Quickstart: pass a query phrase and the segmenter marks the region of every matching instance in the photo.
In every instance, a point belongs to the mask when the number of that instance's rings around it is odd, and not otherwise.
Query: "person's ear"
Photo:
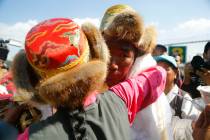
[[[175,74],[174,79],[177,79],[178,75],[179,74]]]
[[[175,78],[176,80],[179,76],[179,70],[177,69],[173,69],[173,70],[175,73]]]

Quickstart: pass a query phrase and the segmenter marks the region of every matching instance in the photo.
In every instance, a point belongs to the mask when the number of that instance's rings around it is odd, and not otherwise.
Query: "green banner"
[[[181,63],[186,63],[186,54],[187,56],[186,52],[186,48],[188,47],[184,46],[169,46],[169,51],[168,52],[170,56],[172,56],[176,57],[177,55],[181,57]]]

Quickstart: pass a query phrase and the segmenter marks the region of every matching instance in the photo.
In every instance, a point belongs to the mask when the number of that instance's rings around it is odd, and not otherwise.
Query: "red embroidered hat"
[[[50,19],[42,22],[37,25],[31,29],[28,33],[26,37],[25,46],[26,55],[28,60],[31,65],[35,70],[41,77],[50,77],[62,71],[65,71],[81,63],[88,61],[89,57],[89,49],[87,40],[83,32],[80,28],[75,22],[70,19],[62,18],[53,18],[55,19]]]

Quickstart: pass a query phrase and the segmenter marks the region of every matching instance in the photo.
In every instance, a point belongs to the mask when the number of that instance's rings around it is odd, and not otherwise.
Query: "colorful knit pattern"
[[[0,90],[0,100],[10,99],[16,92],[16,88],[13,82],[12,76],[10,72],[7,72],[4,76],[0,81],[0,85],[3,87],[5,87],[6,92],[2,92],[2,90]]]

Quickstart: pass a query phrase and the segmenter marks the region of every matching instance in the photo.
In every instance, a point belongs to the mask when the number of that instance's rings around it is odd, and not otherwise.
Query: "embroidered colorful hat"
[[[85,97],[78,93],[82,91],[83,88],[85,90],[96,89],[92,87],[96,85],[105,79],[107,70],[107,64],[109,61],[109,52],[105,42],[99,30],[95,26],[90,23],[86,23],[82,24],[81,28],[73,21],[71,19],[61,18],[54,18],[42,22],[32,28],[26,36],[25,45],[25,50],[21,50],[15,57],[13,61],[12,68],[13,79],[18,93],[14,97],[15,101],[39,103],[48,103],[56,106],[78,102],[74,99],[78,96],[78,99]],[[80,86],[80,91],[74,91],[79,88],[75,88],[79,82]],[[70,95],[73,96],[70,102]],[[96,80],[95,77],[101,77]],[[74,92],[71,94],[68,92]]]
[[[26,37],[25,45],[25,49],[28,61],[38,74],[42,77],[49,77],[53,75],[62,71],[65,71],[75,66],[80,63],[87,62],[89,58],[89,49],[87,40],[83,32],[80,28],[76,23],[69,19],[61,18],[56,18],[54,19],[46,20],[37,25],[30,30]]]

